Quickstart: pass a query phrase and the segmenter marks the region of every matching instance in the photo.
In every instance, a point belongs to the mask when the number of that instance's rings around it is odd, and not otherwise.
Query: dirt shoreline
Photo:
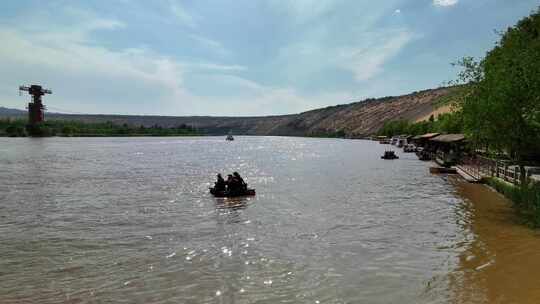
[[[540,233],[521,224],[512,206],[512,202],[496,191],[485,185],[468,183],[458,178],[452,178],[452,182],[455,186],[457,192],[464,200],[464,208],[469,216],[465,226],[474,236],[473,240],[464,247],[464,251],[460,254],[458,267],[449,275],[454,285],[452,290],[456,303],[540,303],[540,290],[537,285],[540,280],[540,249]]]

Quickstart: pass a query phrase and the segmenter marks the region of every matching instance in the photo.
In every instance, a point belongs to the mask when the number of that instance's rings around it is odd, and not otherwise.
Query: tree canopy
[[[500,41],[480,62],[476,62],[471,58],[464,58],[459,63],[464,69],[459,75],[460,79],[468,84],[469,91],[460,102],[465,132],[476,142],[506,152],[514,159],[521,160],[540,152],[540,8],[533,13],[502,33]]]

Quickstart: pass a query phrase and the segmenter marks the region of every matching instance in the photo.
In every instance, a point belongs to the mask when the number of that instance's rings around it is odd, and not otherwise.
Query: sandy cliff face
[[[371,99],[353,103],[328,107],[291,115],[256,117],[216,117],[198,116],[188,117],[154,116],[102,115],[72,115],[48,113],[45,117],[52,119],[80,120],[87,122],[101,122],[110,121],[121,124],[125,123],[129,124],[149,126],[158,125],[169,127],[185,124],[192,125],[209,134],[223,135],[231,131],[235,134],[256,135],[311,136],[329,136],[336,135],[350,137],[361,137],[375,133],[387,121],[401,119],[415,121],[435,111],[437,107],[437,100],[451,92],[454,88],[440,88],[418,92],[402,96]]]
[[[208,121],[209,125],[195,121],[191,122],[203,129],[210,129],[215,132],[231,130],[236,133],[255,135],[315,136],[329,136],[336,135],[350,137],[362,137],[375,133],[386,121],[402,119],[414,121],[431,113],[436,110],[438,99],[452,92],[453,88],[442,88],[423,91],[401,96],[366,100],[349,104],[328,107],[305,112],[293,115],[265,117],[229,118],[214,117],[212,121]]]
[[[301,135],[311,135],[332,134],[341,133],[348,137],[359,137],[369,135],[375,133],[386,121],[402,119],[413,121],[430,113],[436,109],[438,99],[450,93],[453,88],[439,88],[441,89],[428,90],[414,93],[402,96],[367,100],[349,104],[336,106],[305,112],[294,116],[287,121],[282,121],[281,125],[272,130],[271,134],[304,133]]]

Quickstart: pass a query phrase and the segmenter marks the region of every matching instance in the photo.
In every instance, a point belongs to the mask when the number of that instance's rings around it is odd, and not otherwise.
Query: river
[[[163,138],[0,138],[0,303],[410,303],[540,303],[540,235],[518,223],[506,200],[485,186],[466,184],[454,176],[429,174],[430,163],[418,161],[415,155],[398,152],[400,160],[386,161],[379,157],[388,146],[369,141],[353,140],[272,137],[238,137],[232,142],[226,142],[223,137]],[[215,199],[207,192],[217,172],[228,173],[237,170],[258,193],[254,198]]]

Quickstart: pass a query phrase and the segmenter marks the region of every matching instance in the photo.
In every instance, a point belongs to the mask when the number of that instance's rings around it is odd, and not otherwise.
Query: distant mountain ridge
[[[4,107],[0,106],[0,117],[13,115],[17,116],[18,115],[26,115],[27,112],[22,110],[9,108]]]
[[[182,124],[190,125],[208,134],[223,135],[230,131],[239,135],[270,135],[293,136],[335,136],[355,138],[367,136],[376,132],[387,121],[402,119],[413,121],[426,116],[436,110],[438,106],[437,102],[440,98],[449,94],[453,91],[454,87],[442,87],[444,88],[431,89],[400,96],[371,99],[312,110],[297,114],[272,116],[250,117],[177,116],[157,116],[70,114],[46,113],[46,118],[72,120],[88,122],[103,122],[110,121],[114,123],[150,126],[157,125],[165,127],[170,127]],[[0,117],[20,117],[26,115],[26,111],[0,107]]]

